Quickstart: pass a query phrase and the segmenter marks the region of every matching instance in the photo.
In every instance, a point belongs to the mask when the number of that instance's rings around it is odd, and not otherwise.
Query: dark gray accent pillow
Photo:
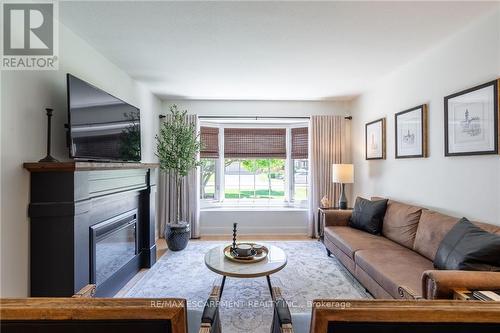
[[[371,201],[357,196],[352,216],[349,226],[358,229],[363,230],[372,234],[380,234],[382,229],[382,225],[386,210],[388,200],[386,199]]]
[[[439,269],[452,270],[494,271],[500,271],[500,236],[488,232],[471,223],[468,219],[462,218],[445,236],[441,242],[437,251],[434,261],[434,267]]]

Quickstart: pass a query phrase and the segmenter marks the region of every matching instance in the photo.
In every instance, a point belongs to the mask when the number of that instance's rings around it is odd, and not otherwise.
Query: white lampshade
[[[333,164],[332,167],[332,181],[335,183],[353,183],[354,181],[354,169],[353,164]]]

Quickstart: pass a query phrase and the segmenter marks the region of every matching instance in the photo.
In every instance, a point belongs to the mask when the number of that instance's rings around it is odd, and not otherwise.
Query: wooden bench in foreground
[[[500,332],[500,302],[493,302],[439,300],[317,300],[313,302],[312,313],[291,314],[287,304],[279,290],[275,290],[273,295],[274,307],[274,313],[272,333],[367,333],[495,333]]]
[[[71,298],[42,298],[0,299],[0,332],[5,333],[109,333],[115,332],[124,333],[188,333],[188,317],[192,310],[187,311],[186,300],[177,298],[160,298],[156,299],[132,298],[92,298],[95,292],[95,286],[89,284]],[[221,329],[218,310],[220,293],[220,286],[214,286],[202,312],[195,313],[192,317],[197,319],[195,323],[189,323],[194,327],[190,327],[189,332],[210,333],[220,333]]]

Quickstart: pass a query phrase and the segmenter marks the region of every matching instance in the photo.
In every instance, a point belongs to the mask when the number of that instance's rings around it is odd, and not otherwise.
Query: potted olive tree
[[[190,234],[190,224],[186,221],[180,221],[181,209],[180,200],[182,179],[187,176],[190,171],[200,165],[197,157],[201,147],[198,137],[196,125],[187,121],[186,117],[187,111],[179,111],[177,105],[172,105],[170,108],[171,117],[161,125],[159,133],[156,137],[157,145],[157,154],[161,171],[174,176],[176,187],[176,204],[175,219],[167,222],[164,235],[169,249],[175,251],[183,250],[187,245]]]

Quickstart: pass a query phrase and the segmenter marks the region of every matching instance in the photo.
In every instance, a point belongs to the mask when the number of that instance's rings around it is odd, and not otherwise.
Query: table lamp
[[[347,199],[345,193],[345,183],[354,183],[354,169],[353,164],[332,164],[332,182],[341,184],[341,193],[338,204],[340,209],[347,209],[348,205],[347,204]]]

